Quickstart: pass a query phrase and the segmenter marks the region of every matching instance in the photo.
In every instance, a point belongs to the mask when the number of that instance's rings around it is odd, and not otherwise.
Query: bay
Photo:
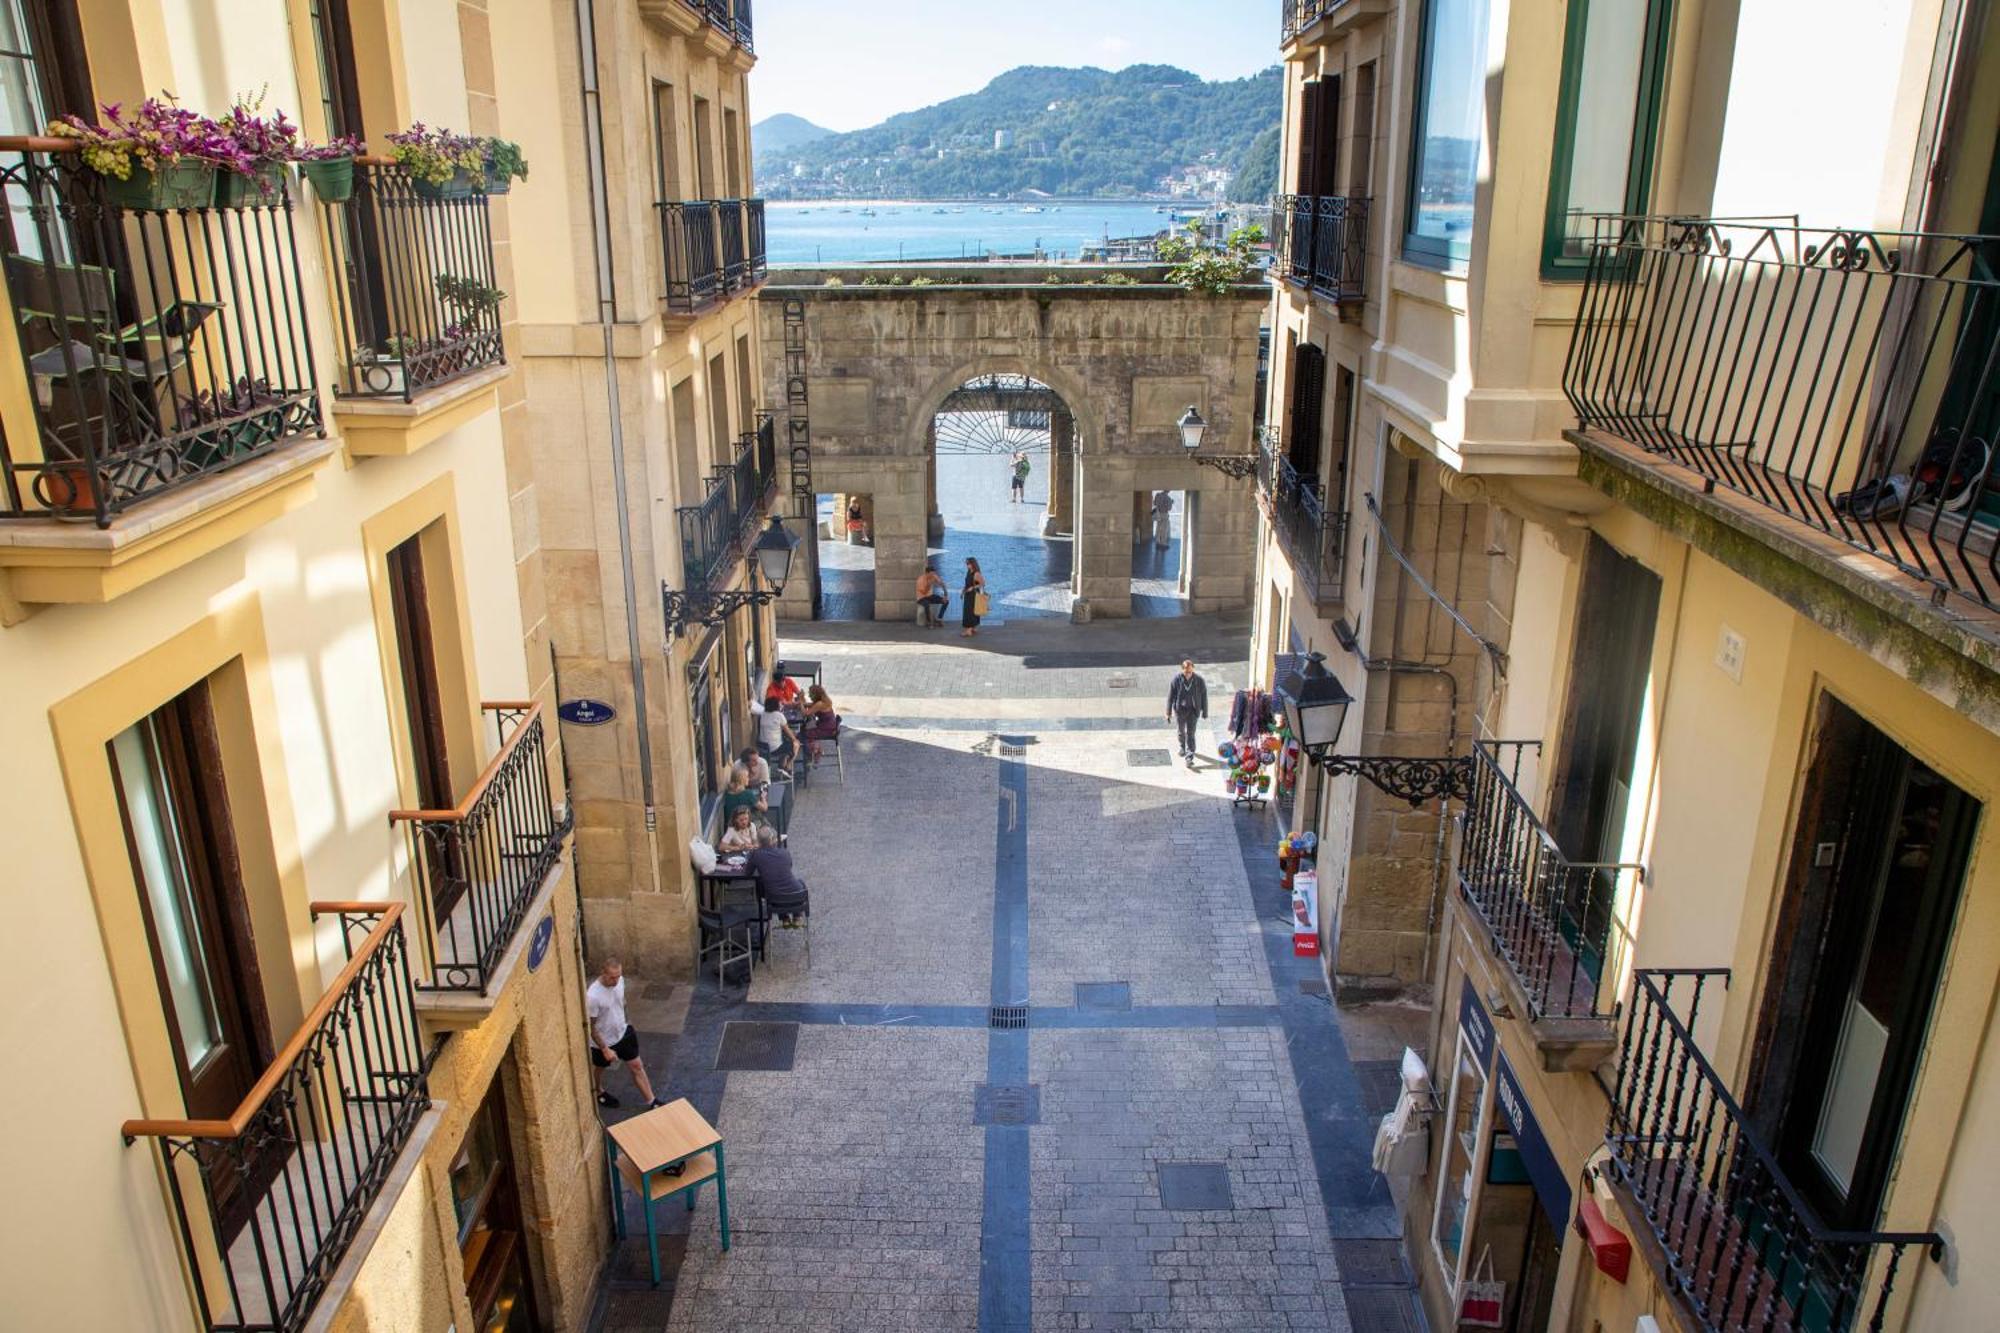
[[[850,262],[973,258],[983,253],[1018,254],[1041,249],[1050,261],[1077,258],[1084,245],[1112,238],[1151,235],[1167,228],[1170,214],[1156,201],[1055,200],[1036,204],[976,200],[968,201],[773,201],[766,204],[766,243],[769,262],[775,266],[805,266]]]

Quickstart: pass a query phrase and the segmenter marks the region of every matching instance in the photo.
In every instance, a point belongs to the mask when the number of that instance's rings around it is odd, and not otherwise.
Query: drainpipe
[[[658,892],[657,807],[648,720],[650,716],[641,639],[619,386],[613,339],[617,319],[600,90],[598,79],[594,0],[576,0],[582,105],[597,287],[598,326],[603,342],[604,373],[622,581],[645,824],[649,846],[649,873]]]

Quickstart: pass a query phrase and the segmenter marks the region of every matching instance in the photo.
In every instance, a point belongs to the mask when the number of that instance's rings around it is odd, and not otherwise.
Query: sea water
[[[771,202],[766,205],[766,242],[769,262],[774,265],[807,265],[873,261],[975,258],[983,253],[1018,254],[1041,249],[1050,260],[1078,257],[1082,247],[1111,238],[1149,236],[1168,228],[1171,206],[1154,202],[1063,200],[1030,203],[971,200],[910,202],[864,201]]]

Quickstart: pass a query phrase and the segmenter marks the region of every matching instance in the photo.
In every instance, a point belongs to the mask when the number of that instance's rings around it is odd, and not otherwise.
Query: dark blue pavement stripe
[[[1299,991],[1298,980],[1322,977],[1319,959],[1293,956],[1290,901],[1276,864],[1274,823],[1255,817],[1235,821],[1239,851],[1248,879],[1299,1098],[1301,1111],[1332,1236],[1358,1235],[1358,1219],[1394,1206],[1386,1182],[1371,1166],[1374,1124],[1365,1111],[1366,1102],[1328,998]]]
[[[1031,1328],[1029,1130],[1024,1126],[991,1125],[985,1128],[979,1318],[980,1333],[1024,1333]],[[1028,772],[1026,763],[1003,757],[998,772],[991,1000],[995,1006],[1028,1004],[1029,964],[1027,862]],[[996,1029],[988,1032],[988,1086],[1024,1085],[1028,1082],[1029,1035],[1026,1029]],[[1002,734],[1001,744],[1026,745],[1025,737]]]
[[[801,1023],[807,1025],[887,1026],[966,1029],[987,1027],[990,1009],[981,1006],[747,1001],[733,1005],[729,1016],[736,1020]],[[1225,1027],[1282,1025],[1282,1014],[1276,1005],[1141,1005],[1129,1010],[1102,1010],[1069,1006],[1032,1007],[1029,1014],[1029,1029],[1206,1029]]]
[[[989,733],[1010,727],[1040,732],[1047,731],[1073,732],[1171,729],[1172,724],[1162,718],[1110,716],[1075,716],[1036,718],[988,718],[842,715],[843,727],[859,730],[917,730],[921,729]]]

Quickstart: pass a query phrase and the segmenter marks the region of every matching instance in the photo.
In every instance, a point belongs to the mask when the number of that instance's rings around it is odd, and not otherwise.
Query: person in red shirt
[[[773,670],[766,696],[768,700],[775,697],[782,707],[788,709],[795,706],[800,696],[800,689],[797,683],[785,674],[781,667]]]

